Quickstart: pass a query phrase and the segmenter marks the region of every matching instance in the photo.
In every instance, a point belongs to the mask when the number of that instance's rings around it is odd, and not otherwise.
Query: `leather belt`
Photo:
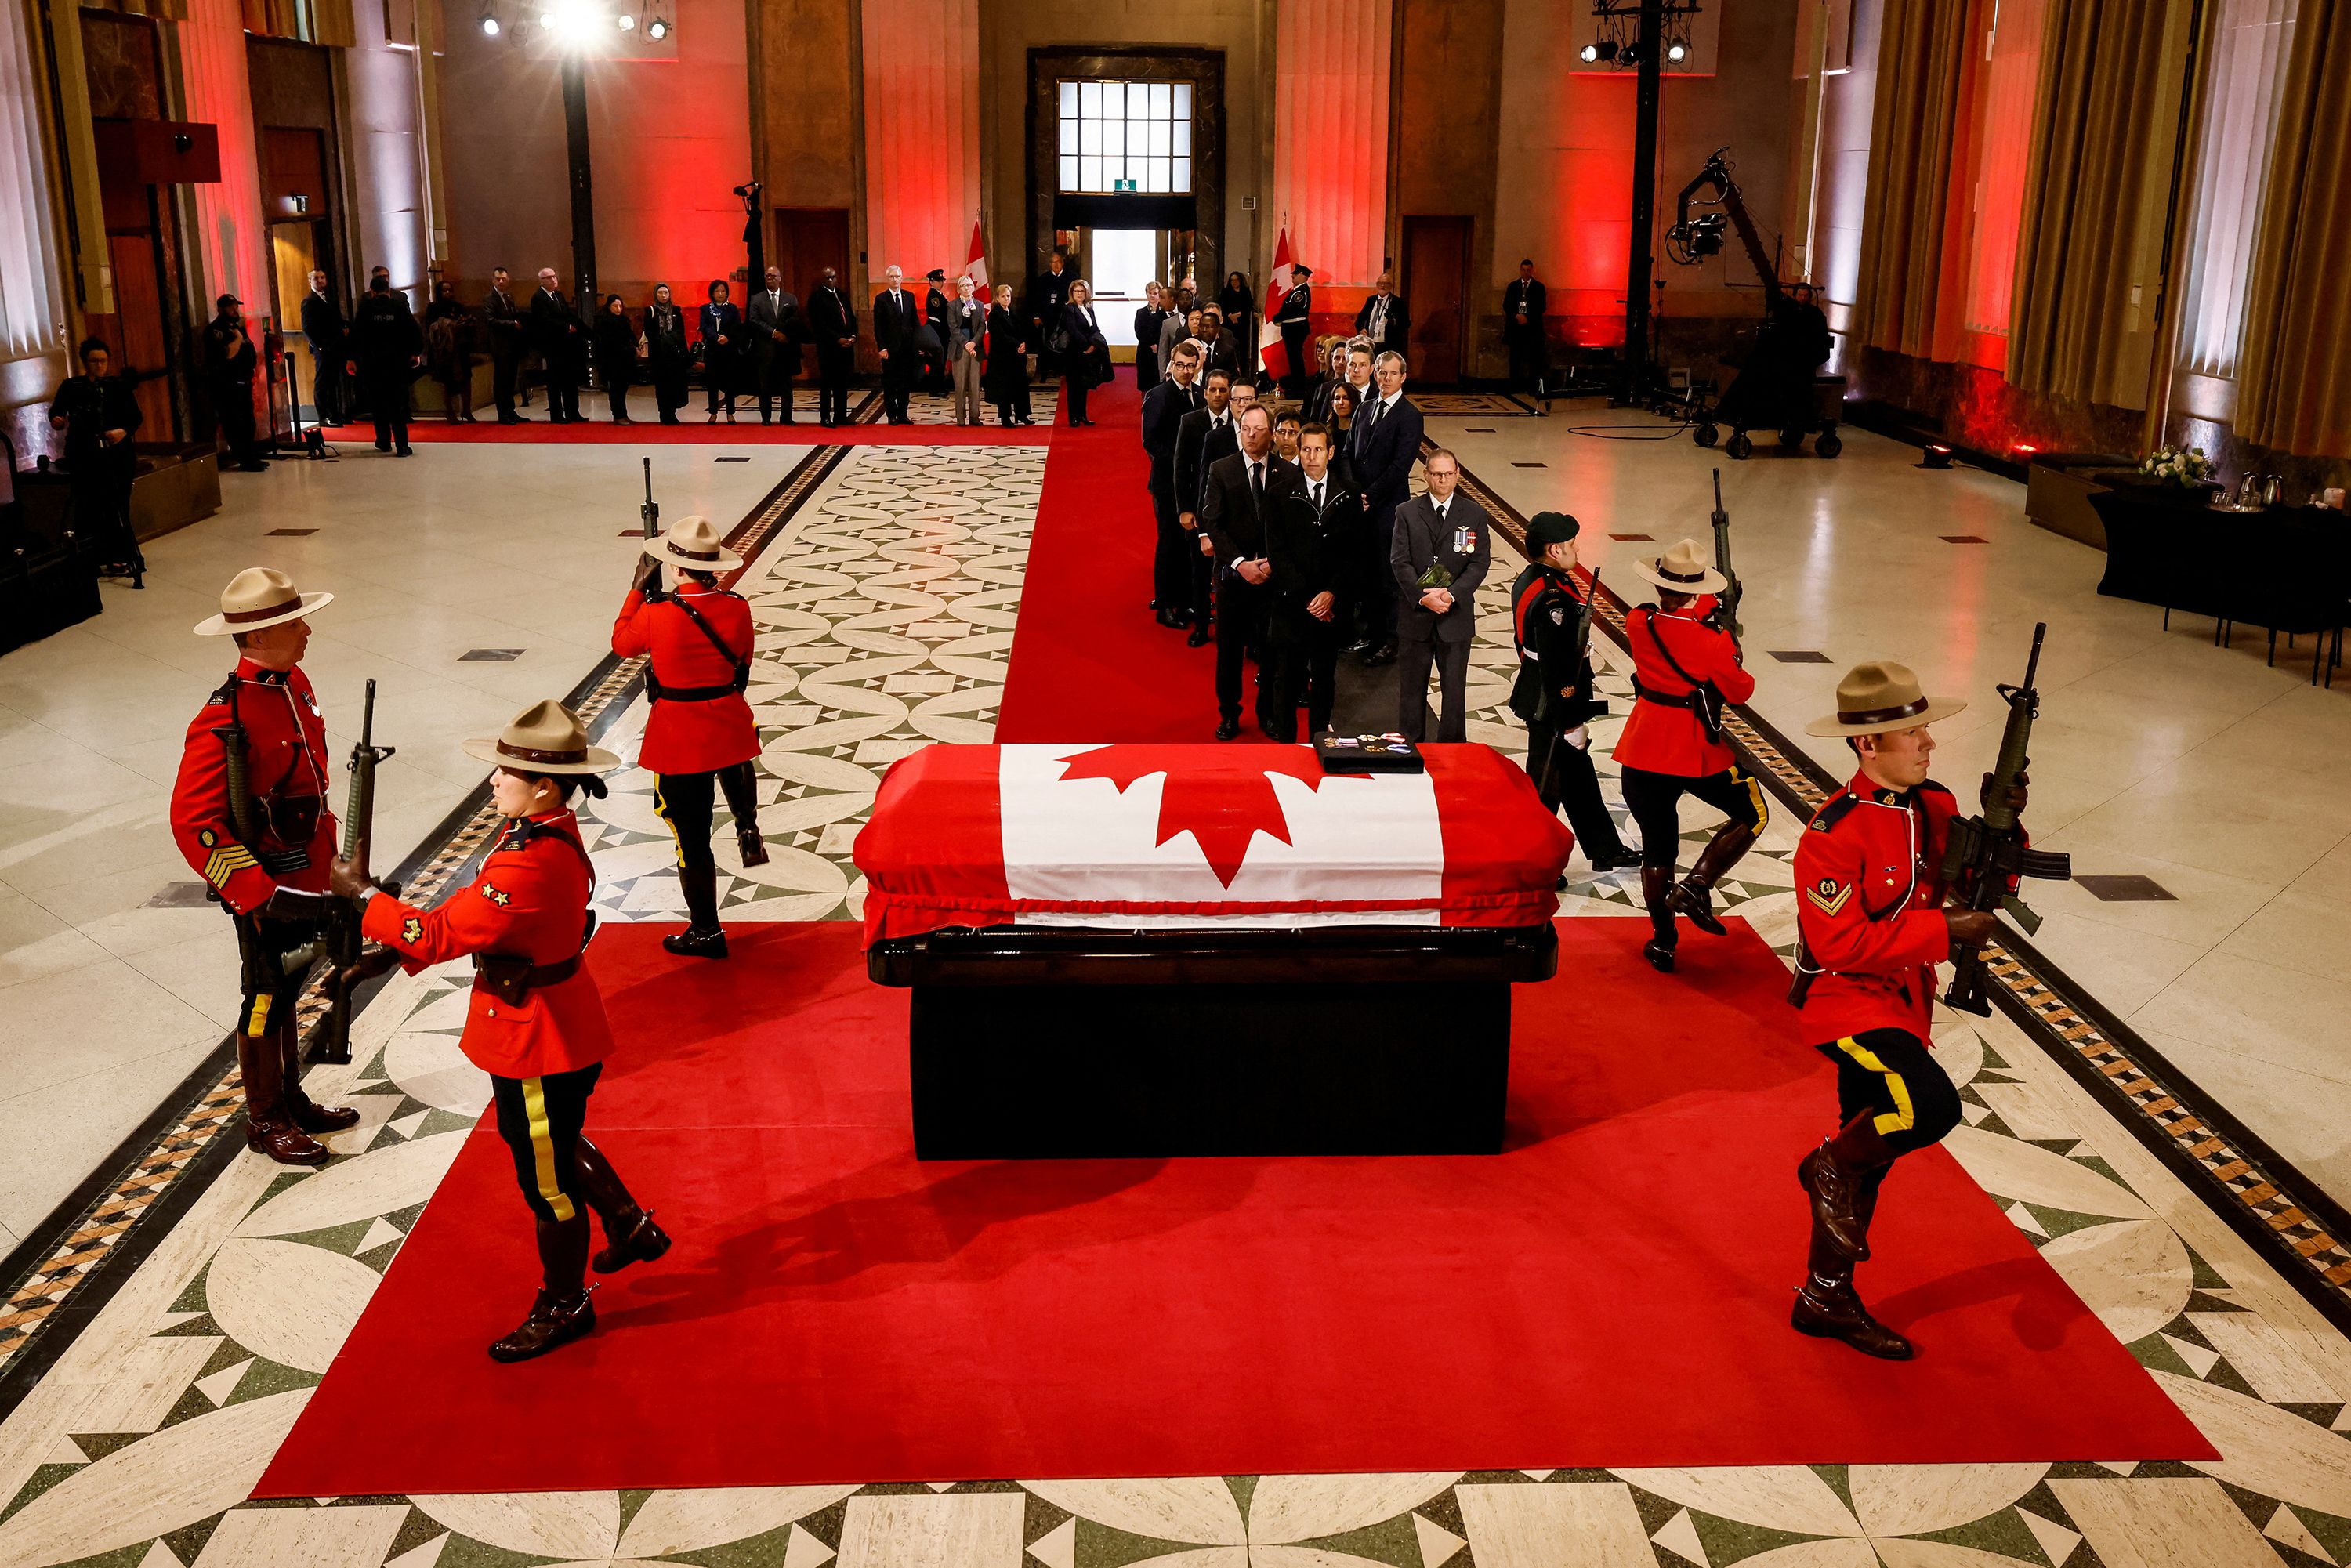
[[[523,1006],[531,991],[559,985],[579,973],[582,956],[581,953],[549,965],[533,965],[519,956],[476,954],[473,958],[478,984],[509,1006]]]
[[[1636,679],[1634,684],[1636,697],[1660,706],[1687,710],[1696,710],[1698,706],[1698,694],[1694,691],[1677,695],[1667,695],[1646,686]]]
[[[658,702],[691,702],[710,701],[742,694],[747,689],[748,668],[747,664],[736,679],[722,685],[691,687],[672,687],[661,684],[648,666],[646,683],[649,698]]]

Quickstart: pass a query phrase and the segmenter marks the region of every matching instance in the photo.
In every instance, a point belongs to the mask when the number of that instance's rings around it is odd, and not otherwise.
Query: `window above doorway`
[[[1060,191],[1073,193],[1190,193],[1193,189],[1193,86],[1192,82],[1061,78],[1058,81]]]

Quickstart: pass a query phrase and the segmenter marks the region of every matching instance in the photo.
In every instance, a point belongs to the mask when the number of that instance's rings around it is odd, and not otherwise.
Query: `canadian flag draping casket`
[[[1344,925],[1541,927],[1557,910],[1555,885],[1573,840],[1520,768],[1483,745],[1425,746],[1423,774],[1325,775],[1310,747],[1272,745],[1059,745],[933,746],[907,756],[889,769],[853,854],[869,884],[863,912],[868,945],[946,928],[1029,925],[1129,929]]]

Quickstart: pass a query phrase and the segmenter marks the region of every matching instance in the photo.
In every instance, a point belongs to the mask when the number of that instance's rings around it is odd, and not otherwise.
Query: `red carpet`
[[[1218,720],[1214,690],[1214,647],[1187,648],[1184,632],[1159,627],[1150,612],[1156,524],[1146,486],[1148,461],[1139,443],[1140,400],[1128,370],[1089,396],[1092,429],[1055,424],[995,737],[1000,743],[1210,741]]]
[[[629,425],[615,425],[599,414],[580,424],[550,425],[536,415],[525,425],[500,425],[488,416],[470,425],[423,418],[410,424],[411,444],[778,444],[809,445],[862,444],[907,446],[953,444],[1034,446],[1047,444],[1050,438],[1044,425],[1006,430],[992,422],[974,428],[938,423],[891,426],[879,423],[826,429],[816,423],[811,404],[791,426],[761,426],[754,413],[747,423],[705,424],[696,412],[691,423],[667,427],[645,418]],[[371,424],[327,427],[327,440],[340,446],[371,444],[373,436]]]
[[[681,1239],[666,1260],[622,1273],[599,1293],[600,1333],[541,1362],[501,1368],[483,1350],[528,1303],[536,1274],[511,1162],[487,1126],[475,1132],[255,1494],[279,1497],[1011,1478],[2215,1457],[2212,1450],[1965,1174],[1939,1150],[1906,1160],[1891,1181],[1865,1285],[1879,1312],[1925,1347],[1915,1364],[1877,1364],[1785,1326],[1806,1225],[1792,1162],[1833,1113],[1827,1065],[1788,1041],[1784,968],[1750,933],[1686,942],[1683,975],[1660,981],[1638,959],[1639,921],[1562,921],[1562,979],[1520,990],[1510,1151],[1499,1157],[916,1164],[906,1128],[905,995],[865,981],[853,923],[738,926],[732,963],[682,967],[659,951],[655,926],[607,926],[594,951],[619,1037],[647,1044],[615,1061],[590,1109],[590,1129]]]

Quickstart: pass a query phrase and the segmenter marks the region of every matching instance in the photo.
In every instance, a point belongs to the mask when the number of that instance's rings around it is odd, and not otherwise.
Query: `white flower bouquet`
[[[2217,466],[2200,447],[2181,447],[2166,445],[2142,456],[2137,466],[2138,473],[2149,482],[2194,488],[2201,487],[2212,479]]]

